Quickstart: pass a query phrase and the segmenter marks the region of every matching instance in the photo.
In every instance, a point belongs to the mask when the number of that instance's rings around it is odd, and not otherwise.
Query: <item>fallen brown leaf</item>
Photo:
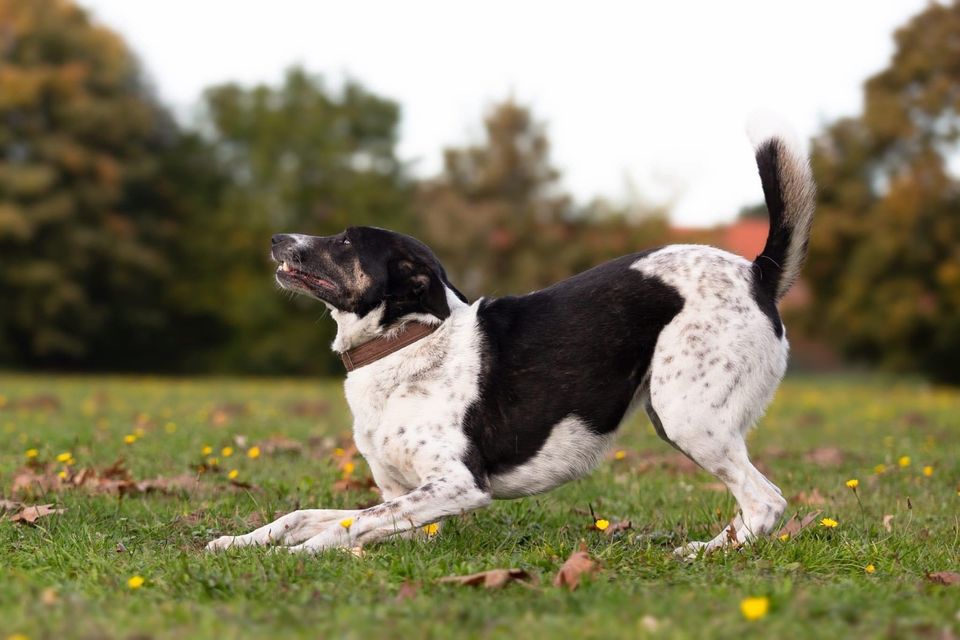
[[[612,536],[618,532],[632,529],[632,522],[629,520],[623,520],[617,522],[611,523],[604,532],[608,536]]]
[[[273,435],[257,444],[263,454],[270,455],[277,453],[301,453],[305,447],[303,443],[289,438],[282,435]]]
[[[11,511],[18,510],[22,505],[22,503],[8,500],[4,499],[0,499],[0,511]]]
[[[532,583],[532,578],[527,571],[520,569],[495,569],[463,576],[449,576],[438,579],[439,583],[449,583],[470,586],[482,586],[488,589],[499,589],[511,582]]]
[[[825,447],[819,447],[811,450],[805,454],[804,459],[808,462],[816,464],[822,467],[828,467],[839,466],[845,461],[846,455],[842,450],[836,447],[827,446]]]
[[[46,516],[63,513],[67,509],[59,508],[61,509],[53,508],[52,504],[28,506],[23,507],[21,511],[9,517],[9,520],[13,522],[21,522],[27,524],[35,524],[38,519]]]
[[[778,538],[784,534],[788,535],[792,540],[799,532],[806,528],[818,518],[822,512],[820,509],[807,514],[801,518],[798,518],[798,514],[794,514],[776,533],[772,534],[772,537]]]
[[[557,587],[567,587],[571,592],[579,586],[581,578],[585,575],[592,575],[600,570],[599,564],[588,554],[586,542],[581,542],[578,550],[572,553],[568,559],[563,563],[553,581],[553,585]]]
[[[333,491],[342,492],[353,490],[367,490],[377,485],[371,476],[368,476],[362,479],[345,478],[335,481],[333,485]]]
[[[951,586],[960,584],[960,573],[949,571],[928,573],[926,577],[931,582],[942,585]]]
[[[802,491],[791,498],[790,501],[809,506],[819,506],[827,503],[827,498],[820,493],[818,488],[814,488],[809,493]]]
[[[60,399],[56,396],[48,394],[41,394],[39,395],[29,396],[8,402],[4,405],[0,406],[0,409],[33,411],[31,410],[55,411],[59,411],[62,405]]]
[[[301,401],[287,406],[287,411],[292,415],[303,417],[318,417],[328,415],[331,406],[328,403],[320,401]]]

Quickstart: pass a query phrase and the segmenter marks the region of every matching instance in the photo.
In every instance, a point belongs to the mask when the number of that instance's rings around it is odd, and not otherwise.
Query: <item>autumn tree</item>
[[[950,162],[956,159],[960,101],[960,4],[931,4],[895,33],[896,49],[888,68],[866,81],[863,114],[832,123],[815,142],[812,164],[819,187],[819,204],[805,273],[814,295],[805,325],[833,342],[849,356],[894,370],[924,372],[939,380],[960,382],[960,257],[960,185]]]
[[[0,362],[10,365],[75,365],[127,368],[153,367],[166,361],[178,339],[173,329],[187,316],[167,297],[176,267],[170,260],[187,204],[176,200],[189,181],[173,184],[167,169],[173,167],[181,139],[177,126],[152,95],[133,56],[116,33],[92,23],[86,12],[66,0],[0,0],[0,287]]]
[[[529,109],[509,99],[492,107],[484,120],[484,139],[476,144],[445,150],[442,175],[421,185],[418,194],[416,213],[423,238],[438,251],[455,284],[470,296],[524,292],[543,287],[613,256],[643,248],[664,237],[666,228],[663,212],[647,207],[616,206],[601,200],[579,207],[560,185],[560,174],[550,159],[550,144],[544,123],[538,122]]]

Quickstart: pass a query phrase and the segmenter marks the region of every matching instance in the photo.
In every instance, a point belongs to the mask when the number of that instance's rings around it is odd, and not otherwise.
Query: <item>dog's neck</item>
[[[442,320],[430,314],[409,314],[400,318],[386,328],[380,323],[386,306],[382,304],[362,317],[354,313],[344,312],[331,308],[331,315],[337,324],[337,333],[331,348],[339,355],[375,340],[394,338],[402,332],[405,325],[412,322],[428,325],[440,325]],[[451,290],[446,289],[447,301],[452,315],[469,306],[457,297]]]

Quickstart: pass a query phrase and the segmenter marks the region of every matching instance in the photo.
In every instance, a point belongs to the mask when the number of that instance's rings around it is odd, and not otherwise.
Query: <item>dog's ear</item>
[[[393,262],[390,266],[388,300],[393,303],[392,317],[399,317],[408,313],[426,312],[442,320],[450,316],[450,311],[443,280],[439,266],[430,261],[415,257],[405,257]]]

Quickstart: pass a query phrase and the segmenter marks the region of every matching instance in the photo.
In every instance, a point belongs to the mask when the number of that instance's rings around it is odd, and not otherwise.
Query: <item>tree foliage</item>
[[[181,139],[176,126],[148,90],[135,60],[116,34],[92,24],[85,12],[70,3],[53,0],[0,0],[0,262],[0,362],[57,365],[110,363],[114,367],[154,365],[174,338],[167,330],[185,315],[169,302],[176,238],[184,209],[178,198],[189,189],[189,181],[172,181],[168,169]]]
[[[896,51],[887,68],[866,82],[863,114],[833,123],[814,143],[813,165],[820,195],[806,272],[815,298],[807,316],[807,325],[839,346],[848,355],[893,369],[924,372],[942,380],[960,381],[960,370],[954,365],[960,358],[960,185],[950,163],[956,161],[960,104],[960,4],[932,4],[895,33]]]

